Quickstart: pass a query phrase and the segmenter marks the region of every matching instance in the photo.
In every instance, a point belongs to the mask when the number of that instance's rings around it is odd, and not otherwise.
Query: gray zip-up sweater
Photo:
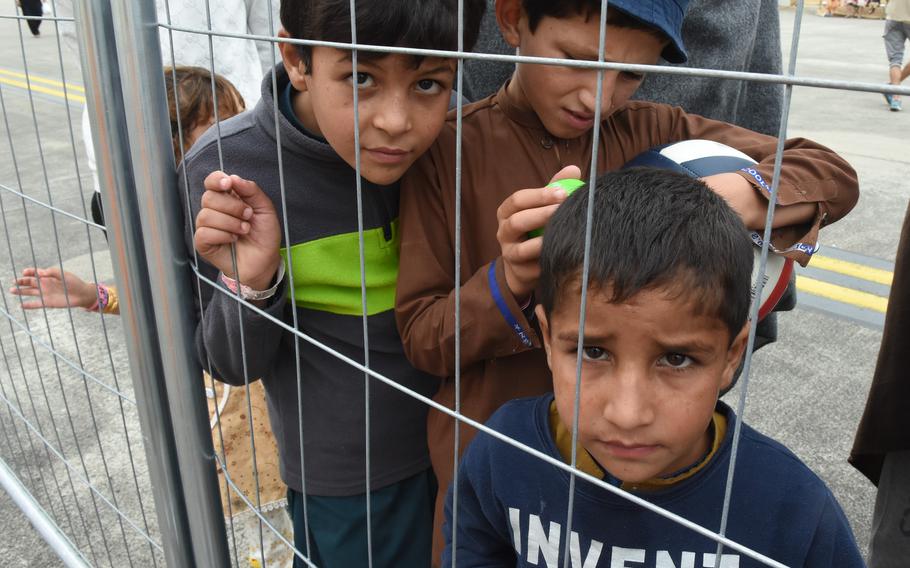
[[[365,493],[365,374],[303,339],[295,342],[295,336],[262,316],[244,308],[241,323],[235,298],[203,285],[204,314],[196,333],[197,350],[204,367],[207,357],[217,378],[233,385],[261,378],[266,389],[271,425],[279,447],[281,476],[289,487],[301,492],[301,414],[307,493],[332,497]],[[300,331],[359,363],[364,360],[355,173],[326,142],[306,134],[280,111],[277,130],[280,134],[290,243],[285,242],[282,226],[282,253],[293,262],[294,307],[288,277],[263,311],[291,326],[295,308]],[[437,391],[438,379],[414,369],[405,358],[392,311],[398,271],[398,185],[378,186],[363,180],[363,196],[370,359],[370,368],[428,397]],[[430,467],[426,442],[426,406],[376,379],[370,379],[370,415],[371,489],[376,489],[402,480]],[[262,99],[254,109],[221,123],[224,171],[255,181],[274,202],[281,220],[282,212],[271,74],[267,74],[262,83]],[[194,145],[184,161],[193,208],[187,218],[192,221],[198,212],[205,176],[220,168],[215,128],[211,129]],[[289,81],[281,65],[277,67],[279,93],[284,93]],[[203,263],[202,272],[214,281],[218,271]],[[241,325],[245,336],[246,366],[245,371],[240,340]]]

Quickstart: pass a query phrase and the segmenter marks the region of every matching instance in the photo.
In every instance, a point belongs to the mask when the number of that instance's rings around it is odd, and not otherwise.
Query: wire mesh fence
[[[64,536],[58,555],[91,565],[252,565],[318,564],[309,538],[315,529],[304,499],[301,517],[306,537],[295,542],[279,471],[297,471],[295,482],[306,496],[306,472],[324,465],[304,458],[318,427],[307,421],[310,360],[331,361],[359,379],[355,423],[363,471],[357,472],[364,511],[366,547],[362,565],[384,565],[374,557],[376,522],[372,508],[371,467],[384,456],[375,454],[373,426],[395,408],[371,406],[378,396],[401,396],[529,454],[570,475],[563,544],[541,533],[555,552],[541,549],[546,565],[582,565],[570,549],[577,482],[592,485],[664,517],[718,544],[709,561],[724,567],[727,558],[749,558],[769,567],[783,564],[725,536],[742,421],[737,420],[722,512],[714,525],[702,526],[578,469],[574,451],[568,463],[508,437],[461,412],[462,332],[454,333],[454,405],[446,405],[384,370],[382,334],[376,332],[369,277],[372,185],[361,176],[361,93],[353,80],[354,168],[349,177],[352,242],[344,259],[357,297],[351,308],[358,338],[339,343],[299,317],[310,275],[298,265],[307,256],[291,252],[303,181],[289,178],[286,163],[292,156],[278,103],[270,107],[274,146],[266,149],[277,195],[272,198],[280,224],[288,311],[250,301],[202,262],[190,244],[183,216],[200,208],[188,168],[173,167],[187,159],[188,133],[199,124],[180,109],[194,103],[181,88],[181,65],[193,64],[209,73],[204,96],[210,98],[213,126],[206,139],[220,170],[228,173],[248,171],[247,164],[222,146],[236,131],[222,121],[239,110],[214,76],[232,77],[237,52],[257,59],[277,100],[280,44],[349,50],[353,69],[373,52],[457,59],[455,90],[464,87],[465,60],[584,68],[597,75],[593,123],[600,123],[605,75],[614,71],[659,73],[785,84],[783,107],[759,265],[759,295],[769,248],[793,86],[910,94],[904,87],[796,75],[802,10],[797,10],[785,73],[777,75],[605,62],[607,1],[600,12],[599,47],[591,61],[465,52],[463,43],[464,1],[458,1],[458,48],[452,51],[357,44],[357,18],[350,18],[351,44],[281,37],[275,4],[244,2],[249,13],[240,31],[215,2],[132,1],[105,7],[103,2],[87,2],[72,12],[66,2],[52,0],[42,33],[54,42],[50,57],[34,58],[25,16],[4,16],[0,23],[16,35],[16,71],[0,84],[0,95],[9,159],[0,164],[0,209],[7,246],[0,254],[0,279],[10,283],[28,267],[47,267],[78,274],[87,281],[111,284],[116,271],[125,319],[77,309],[27,309],[28,297],[4,294],[0,388],[0,457]],[[195,327],[196,306],[217,298],[239,335],[232,357],[240,376],[227,377],[210,359],[195,365],[197,352],[187,326]],[[453,329],[462,330],[463,219],[475,213],[462,209],[462,98],[455,97]],[[266,414],[266,391],[280,387],[256,380],[279,364],[294,384],[281,390],[295,412],[292,431],[275,433],[297,445],[298,452],[280,457]],[[107,229],[90,215],[94,182],[83,140],[83,103],[89,105],[95,139]],[[736,407],[738,417],[746,413],[759,305],[755,303]],[[460,435],[458,426],[450,453],[454,455],[451,538],[457,539]],[[581,396],[583,331],[578,338],[572,447],[576,447]],[[287,361],[262,363],[263,338],[278,338]],[[595,128],[589,171],[581,171],[591,188],[603,167],[598,160],[599,130]],[[196,286],[175,289],[165,277],[190,273]],[[588,278],[583,276],[579,327],[584,331]],[[151,382],[167,383],[166,401],[150,395]],[[104,60],[105,42],[119,50],[119,61]],[[72,71],[79,67],[73,45],[81,49],[84,80]],[[71,306],[76,292],[63,279],[62,292]],[[239,282],[237,252],[231,248],[232,273]],[[237,79],[241,100],[256,97]],[[199,334],[210,338],[209,319],[201,320]],[[108,290],[92,287],[97,303]],[[186,61],[191,45],[202,55]],[[458,547],[453,543],[452,565],[458,565]],[[145,339],[143,326],[155,330],[153,339]],[[122,93],[116,102],[106,98],[111,90]],[[25,84],[13,96],[12,80]],[[588,228],[595,212],[588,202]],[[167,123],[169,93],[173,110]]]
[[[110,317],[73,310],[29,309],[29,298],[4,295],[3,381],[5,461],[62,530],[82,558],[94,565],[156,565],[163,559],[146,466],[142,452],[135,397],[132,391],[118,322]],[[2,212],[5,241],[4,283],[12,283],[26,268],[39,266],[79,272],[94,281],[113,279],[103,229],[92,221],[87,208],[92,189],[82,145],[82,104],[85,96],[80,76],[73,74],[73,52],[60,32],[73,18],[51,16],[44,28],[52,27],[53,57],[37,63],[29,55],[26,23],[4,20],[19,59],[17,80],[25,84],[26,97],[11,96],[7,83],[0,94],[8,159],[4,161]]]

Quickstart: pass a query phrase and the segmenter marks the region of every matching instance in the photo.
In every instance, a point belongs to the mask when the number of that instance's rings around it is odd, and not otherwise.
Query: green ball
[[[571,195],[577,190],[585,185],[585,182],[578,179],[570,178],[555,181],[549,184],[547,187],[552,188],[560,188],[564,190],[569,197]],[[542,227],[531,231],[527,235],[529,239],[544,235],[544,231]]]
[[[562,188],[570,195],[586,184],[582,180],[571,178],[554,181],[546,187],[555,188]]]

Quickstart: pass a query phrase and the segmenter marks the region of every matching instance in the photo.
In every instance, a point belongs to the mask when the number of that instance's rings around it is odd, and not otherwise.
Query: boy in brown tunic
[[[466,107],[463,114],[461,297],[461,330],[455,328],[455,179],[456,117],[450,116],[438,140],[404,178],[401,196],[401,261],[395,310],[406,355],[416,367],[444,378],[435,400],[454,409],[456,364],[461,366],[461,413],[482,423],[506,400],[549,392],[552,382],[532,320],[542,238],[526,239],[527,231],[543,226],[566,195],[562,190],[543,187],[553,178],[588,176],[592,154],[597,74],[595,70],[520,63],[510,81],[497,94]],[[704,178],[707,185],[724,197],[751,230],[764,228],[777,139],[687,113],[676,107],[629,100],[644,76],[634,71],[605,70],[597,158],[597,173],[615,170],[647,148],[687,139],[710,139],[735,147],[759,162],[753,169]],[[854,170],[832,151],[805,139],[790,139],[785,144],[772,243],[777,251],[805,265],[815,250],[819,228],[844,216],[857,203],[858,187]],[[596,61],[599,42],[600,0],[497,0],[496,14],[504,39],[523,55]],[[605,61],[654,65],[660,56],[671,62],[683,62],[686,56],[680,33],[687,0],[616,0],[609,3]],[[430,453],[442,497],[452,477],[455,420],[432,409],[427,423]],[[437,501],[435,552],[441,550],[441,497]],[[473,437],[474,429],[462,427],[459,453]],[[455,362],[455,336],[461,334],[461,361]]]

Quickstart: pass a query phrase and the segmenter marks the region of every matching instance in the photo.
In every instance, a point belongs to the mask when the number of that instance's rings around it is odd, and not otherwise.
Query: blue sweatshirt
[[[563,567],[568,536],[571,568],[621,567],[650,568],[740,568],[765,566],[751,558],[725,547],[720,562],[716,562],[716,542],[588,482],[577,479],[571,535],[565,535],[570,475],[512,446],[480,433],[469,447],[459,467],[457,566],[543,566],[551,568]],[[826,485],[788,449],[744,424],[739,448],[726,536],[787,566],[815,568],[863,567],[864,563],[844,514]],[[725,414],[731,427],[713,459],[700,472],[664,490],[636,494],[642,498],[713,531],[719,530],[727,470],[731,453],[734,413],[720,402],[717,409]],[[492,428],[561,461],[560,455],[549,429],[548,414],[553,394],[538,398],[522,399],[505,404],[487,423]],[[452,488],[446,501],[446,546],[442,566],[452,565]]]

